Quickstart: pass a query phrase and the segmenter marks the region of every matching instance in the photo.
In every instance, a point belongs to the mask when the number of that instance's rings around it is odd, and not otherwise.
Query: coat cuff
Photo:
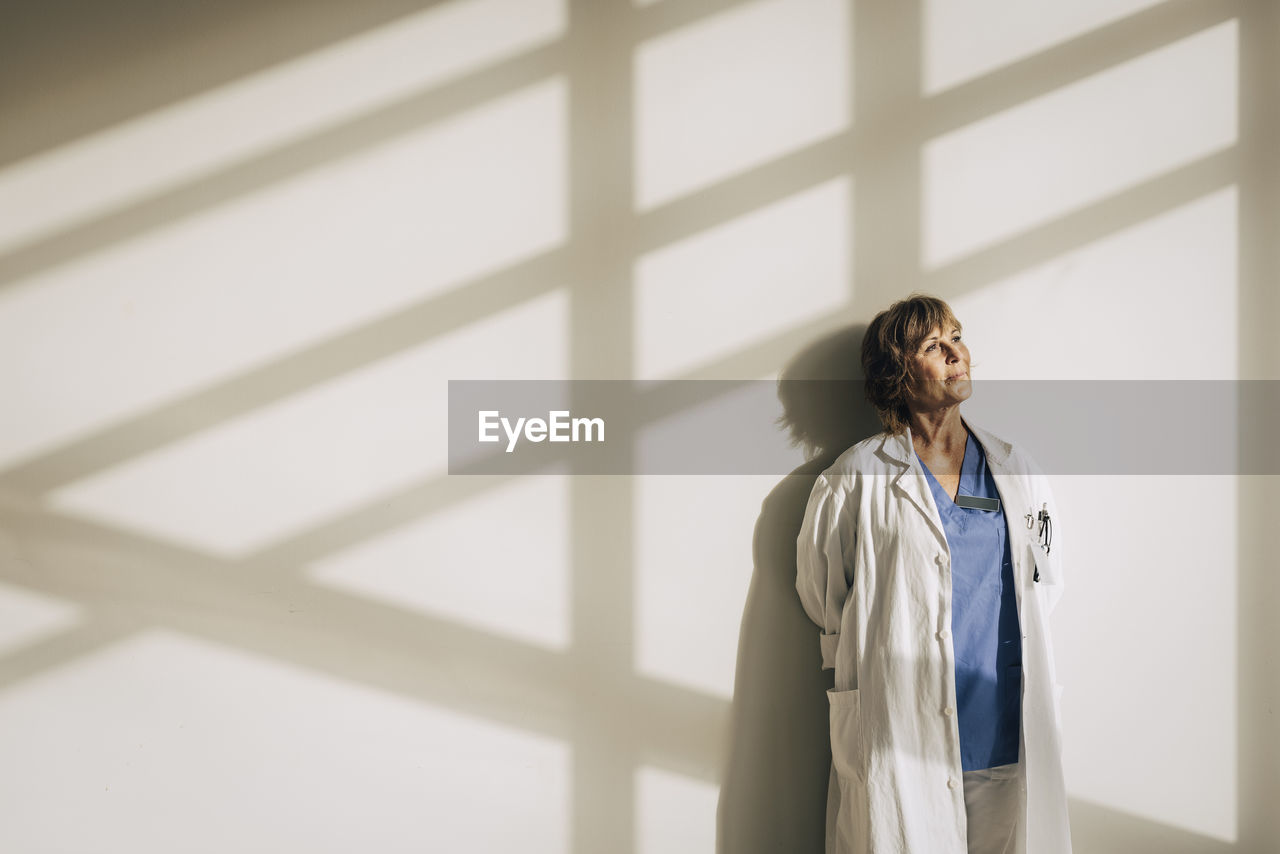
[[[820,637],[822,660],[822,669],[834,669],[835,665],[836,655],[840,637],[838,632],[827,633],[823,632]]]

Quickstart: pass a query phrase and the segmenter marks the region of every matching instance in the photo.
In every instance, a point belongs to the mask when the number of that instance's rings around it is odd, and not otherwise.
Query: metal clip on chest
[[[1047,502],[1045,502],[1040,510],[1034,517],[1030,512],[1024,516],[1029,530],[1038,525],[1037,538],[1039,543],[1044,549],[1046,555],[1050,554],[1052,537],[1052,525],[1050,515],[1047,510]],[[1038,582],[1040,578],[1037,566],[1033,575],[1033,581]]]

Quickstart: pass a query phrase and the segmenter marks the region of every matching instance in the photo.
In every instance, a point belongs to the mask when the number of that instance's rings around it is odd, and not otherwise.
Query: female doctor
[[[834,669],[834,688],[828,691],[832,758],[826,828],[827,854],[1069,854],[1071,848],[1061,754],[1058,694],[1048,616],[1062,591],[1062,550],[1055,507],[1046,479],[1025,452],[962,418],[959,407],[972,393],[969,352],[952,309],[939,299],[913,294],[873,318],[861,350],[867,392],[886,430],[847,449],[814,483],[797,543],[797,588],[806,613],[821,629],[822,667]]]

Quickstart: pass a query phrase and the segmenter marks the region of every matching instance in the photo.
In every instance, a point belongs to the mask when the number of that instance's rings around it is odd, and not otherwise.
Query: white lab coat
[[[941,519],[907,430],[897,436],[882,432],[848,449],[815,481],[797,543],[797,589],[806,612],[820,628],[822,667],[834,669],[834,687],[829,693],[832,768],[827,820],[827,854],[966,854],[966,816],[956,706],[954,650],[950,636],[951,608],[950,554]],[[1070,854],[1071,849],[1061,751],[1058,691],[1048,617],[1063,589],[1060,520],[1045,476],[1025,454],[996,436],[965,421],[986,454],[1008,524],[1022,639],[1023,694],[1020,759],[1026,770],[1026,837],[1018,849],[1032,854]],[[1048,504],[1054,535],[1048,555],[1026,524],[1025,514]]]

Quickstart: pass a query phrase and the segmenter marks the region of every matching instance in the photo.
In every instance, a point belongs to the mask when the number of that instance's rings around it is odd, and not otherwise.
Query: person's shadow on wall
[[[722,779],[717,818],[717,854],[823,854],[830,754],[826,690],[832,686],[832,672],[822,670],[818,628],[803,611],[796,589],[796,541],[815,479],[844,449],[881,430],[875,411],[863,398],[859,350],[867,327],[861,323],[827,336],[799,353],[780,375],[778,394],[784,408],[780,424],[788,429],[795,443],[804,447],[809,461],[786,476],[765,499],[754,531],[752,576],[741,625],[726,766]]]

